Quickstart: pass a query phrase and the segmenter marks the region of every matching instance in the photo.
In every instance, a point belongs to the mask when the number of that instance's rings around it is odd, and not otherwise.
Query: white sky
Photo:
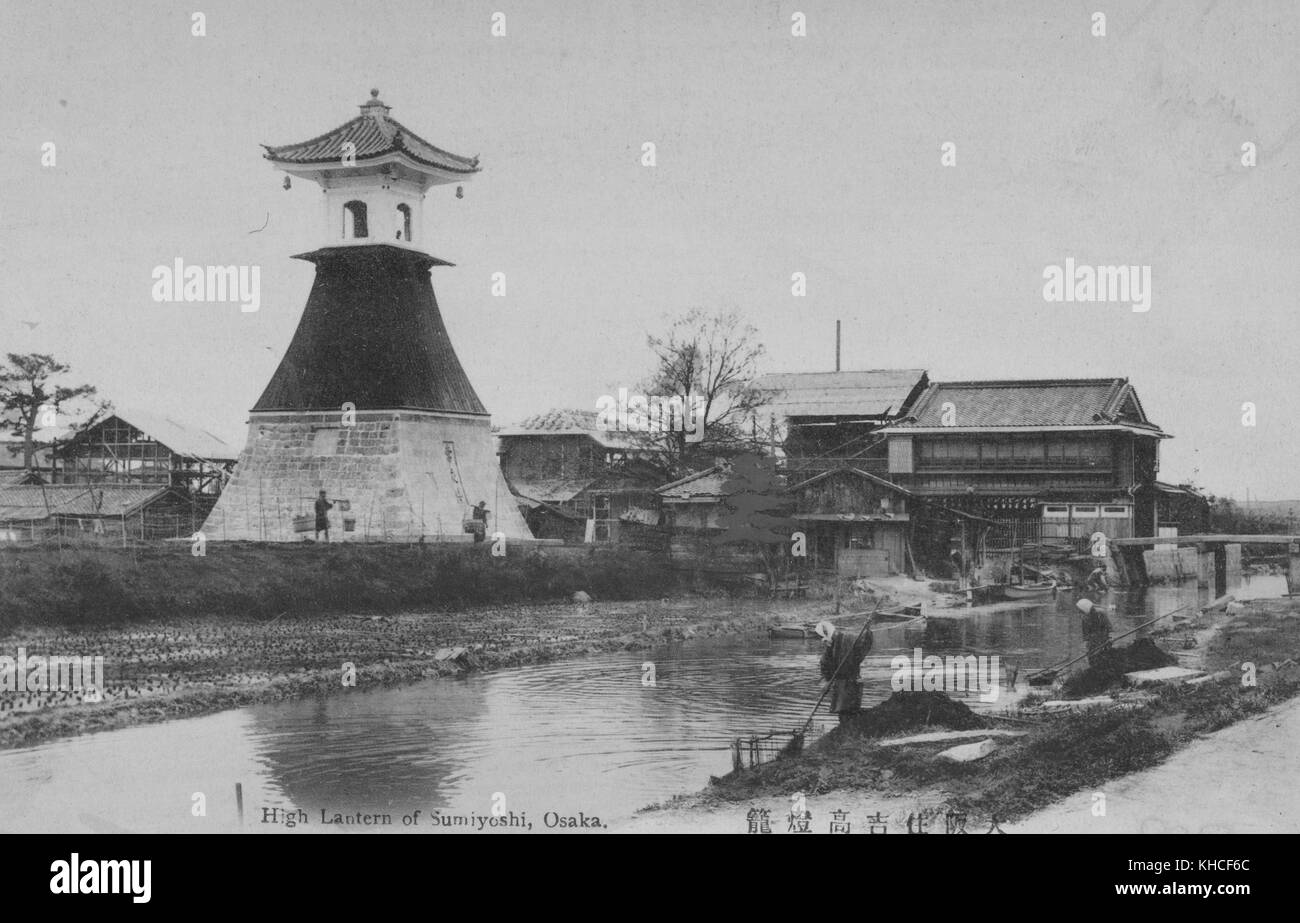
[[[562,405],[594,409],[597,396],[638,382],[649,366],[644,334],[692,306],[741,308],[769,349],[764,372],[832,369],[835,319],[844,320],[845,368],[923,367],[936,379],[1129,376],[1152,418],[1177,437],[1163,444],[1162,480],[1191,478],[1217,494],[1300,497],[1300,466],[1293,461],[1299,265],[1300,4],[1235,2],[887,3],[817,2],[562,2],[171,3],[138,1],[0,5],[0,352],[51,351],[114,401],[204,425],[242,445],[242,424],[289,342],[311,285],[312,266],[288,257],[323,244],[318,189],[300,181],[287,193],[257,145],[305,140],[352,118],[375,86],[397,119],[435,144],[483,160],[462,201],[444,186],[425,203],[431,251],[458,266],[433,272],[445,320],[471,380],[499,424]],[[195,264],[256,264],[262,268],[262,310],[246,315],[234,304],[154,304],[151,270],[178,257]],[[1042,269],[1069,256],[1084,264],[1151,264],[1152,309],[1143,315],[1122,304],[1048,304],[1042,299]],[[1259,144],[1258,167],[1239,166],[1242,141]],[[808,273],[808,297],[790,296],[793,271]],[[206,13],[207,37],[190,36],[192,8]],[[508,297],[490,296],[491,273],[507,273]],[[641,142],[656,142],[658,166],[640,166]],[[1106,38],[1089,34],[1095,8],[1108,14]],[[938,165],[942,142],[957,144],[957,167]],[[790,37],[793,11],[807,14],[808,37]],[[506,13],[507,37],[489,35],[492,12]],[[41,167],[41,144],[57,143],[57,167]],[[1242,427],[1242,402],[1257,403],[1258,426]]]

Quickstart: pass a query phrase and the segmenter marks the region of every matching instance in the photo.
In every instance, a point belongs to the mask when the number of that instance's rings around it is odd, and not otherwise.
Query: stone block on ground
[[[1204,675],[1204,671],[1195,670],[1174,666],[1169,666],[1156,669],[1137,671],[1124,674],[1125,679],[1129,684],[1137,686],[1181,683]]]
[[[887,747],[948,741],[966,739],[995,737],[1015,737],[1024,736],[1029,732],[1020,730],[1008,729],[977,729],[966,730],[931,732],[903,737],[886,739],[878,741],[877,746]]]
[[[986,739],[976,743],[966,744],[953,747],[938,754],[938,758],[951,760],[957,762],[969,762],[978,760],[987,756],[995,750],[997,745],[992,739]]]

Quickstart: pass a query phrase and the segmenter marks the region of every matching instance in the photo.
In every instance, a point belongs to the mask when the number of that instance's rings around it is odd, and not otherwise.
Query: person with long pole
[[[821,676],[828,684],[823,696],[830,695],[829,710],[837,715],[841,726],[847,725],[861,709],[863,686],[859,678],[861,664],[873,646],[873,636],[869,629],[871,621],[870,617],[855,638],[824,619],[814,629],[826,644],[820,663]]]

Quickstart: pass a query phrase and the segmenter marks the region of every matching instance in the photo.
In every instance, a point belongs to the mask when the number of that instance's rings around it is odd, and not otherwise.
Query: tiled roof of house
[[[55,484],[51,485],[21,485],[0,488],[0,521],[42,520],[52,515],[99,516],[117,516],[128,515],[165,493],[169,489],[163,486],[131,485],[110,485],[98,486]]]
[[[499,437],[526,436],[559,436],[580,435],[589,436],[609,448],[633,448],[638,444],[632,435],[597,427],[599,416],[596,411],[568,409],[553,409],[547,412],[535,415],[513,425],[503,427],[495,433]]]
[[[1200,489],[1188,484],[1173,484],[1156,480],[1152,484],[1158,492],[1169,494],[1179,494],[1191,497],[1200,500],[1207,500],[1204,494]],[[1278,505],[1281,506],[1289,501],[1281,501]]]
[[[683,501],[699,498],[715,498],[724,496],[723,487],[731,475],[723,466],[714,466],[710,468],[687,476],[659,487],[656,492],[666,501]]]
[[[852,416],[875,417],[899,414],[926,383],[926,371],[917,369],[881,370],[766,374],[753,381],[753,388],[772,393],[766,407],[787,417],[837,417]]]
[[[264,145],[267,159],[280,163],[301,164],[340,162],[349,142],[354,145],[356,163],[394,153],[402,153],[419,164],[455,173],[472,174],[479,171],[478,157],[468,158],[440,149],[389,117],[390,108],[378,100],[378,90],[371,90],[372,99],[361,106],[360,115],[330,131],[306,141],[276,146]]]
[[[1119,425],[1161,434],[1161,429],[1147,419],[1133,387],[1123,378],[1100,379],[1012,380],[993,381],[933,382],[917,401],[907,420],[894,427],[892,432],[944,426],[945,404],[952,404],[952,429],[1012,427],[1083,427]]]

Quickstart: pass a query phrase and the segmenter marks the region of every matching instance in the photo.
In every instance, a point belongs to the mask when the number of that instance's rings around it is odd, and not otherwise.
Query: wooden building
[[[1199,491],[1187,485],[1176,485],[1156,480],[1156,517],[1159,536],[1195,534],[1204,534],[1211,531],[1210,514],[1210,505],[1207,498]]]
[[[736,545],[718,545],[714,539],[723,531],[724,502],[727,497],[726,487],[730,474],[726,464],[719,464],[658,487],[657,493],[664,509],[664,526],[668,533],[668,552],[671,565],[677,570],[693,574],[697,580],[706,576],[714,579],[758,573],[765,569],[761,557],[752,550]]]
[[[774,418],[784,438],[778,449],[788,471],[810,474],[847,466],[881,475],[888,473],[886,448],[881,429],[903,419],[929,383],[926,371],[913,369],[766,374],[754,380],[753,386],[769,395],[761,415]]]
[[[13,486],[0,486],[0,541],[21,542],[61,538],[115,544],[137,540],[186,539],[199,530],[208,510],[195,504],[189,496],[172,487],[134,484],[112,484],[96,486],[73,484],[24,484]]]
[[[760,380],[786,418],[787,436],[779,450],[795,517],[806,523],[812,567],[868,576],[907,572],[975,574],[982,567],[1007,569],[1007,551],[1029,544],[1081,551],[1095,531],[1112,538],[1155,535],[1203,521],[1206,505],[1196,492],[1157,482],[1159,442],[1169,436],[1148,419],[1135,390],[1125,378],[930,383],[921,371],[766,376]],[[709,536],[724,502],[725,469],[713,468],[664,486],[659,491],[672,532],[671,547],[675,565],[700,568],[699,559],[715,554]],[[745,565],[713,556],[707,567],[726,569]]]
[[[847,467],[823,472],[791,485],[789,489],[795,500],[793,516],[805,526],[808,559],[818,569],[832,569],[844,576],[885,576],[908,571],[908,544],[910,521],[907,492],[885,480],[862,469]]]
[[[803,528],[806,556],[787,563],[807,576],[837,574],[844,577],[878,577],[915,572],[913,510],[926,510],[927,520],[944,523],[958,537],[960,558],[972,567],[980,564],[983,549],[982,538],[993,523],[980,517],[947,508],[936,502],[913,496],[910,491],[870,472],[845,466],[798,479],[787,470],[782,483],[783,510]],[[677,569],[711,576],[762,571],[762,562],[752,549],[718,543],[733,483],[728,465],[720,464],[659,488],[670,538],[671,562]]]
[[[599,429],[596,411],[552,410],[497,431],[499,462],[512,492],[516,495],[535,538],[561,538],[571,542],[615,543],[630,540],[635,534],[638,545],[646,542],[646,530],[658,530],[660,504],[655,492],[659,482],[656,472],[642,460],[636,441],[622,433]]]
[[[215,501],[237,457],[237,450],[219,437],[205,430],[178,422],[171,417],[132,410],[114,413],[92,426],[72,434],[54,449],[52,483],[74,485],[126,485],[173,488],[182,493]]]
[[[889,478],[917,496],[998,522],[989,540],[995,545],[1014,548],[1027,543],[1060,543],[1080,547],[1096,531],[1111,537],[1153,536],[1159,526],[1157,475],[1159,442],[1169,436],[1148,419],[1134,388],[1126,379],[1105,379],[939,382],[930,384],[907,418],[887,431]]]

